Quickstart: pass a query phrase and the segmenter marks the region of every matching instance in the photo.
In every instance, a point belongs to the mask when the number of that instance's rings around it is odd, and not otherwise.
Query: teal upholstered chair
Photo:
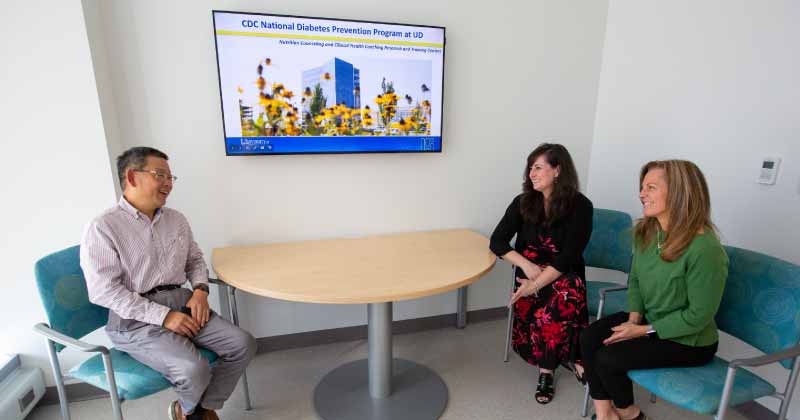
[[[626,213],[613,210],[594,208],[593,213],[593,227],[590,240],[584,252],[584,259],[587,266],[616,270],[627,274],[630,269],[632,253],[632,218]],[[601,281],[587,279],[587,303],[589,314],[595,314],[599,315],[600,300],[604,300],[604,314],[612,313],[625,310],[626,302],[624,293],[615,293],[605,296],[609,291],[624,290],[625,286],[615,282]],[[504,361],[508,361],[509,352],[513,322],[513,309],[509,309],[508,316]],[[512,268],[512,278],[511,287],[513,291],[515,281],[514,267]]]
[[[584,259],[587,267],[595,267],[619,271],[627,275],[630,271],[632,256],[632,234],[633,223],[630,215],[619,211],[604,209],[594,209],[593,216],[593,228],[591,238],[584,252]],[[622,290],[626,288],[615,282],[596,280],[587,275],[587,302],[589,314],[595,314],[599,317],[626,310],[626,297],[624,293],[608,293],[615,290]],[[603,303],[603,314],[599,312],[601,299]]]
[[[767,396],[777,397],[781,402],[778,420],[785,420],[797,379],[800,358],[800,266],[764,254],[733,247],[725,246],[730,261],[729,273],[723,298],[715,320],[719,329],[753,346],[766,354],[764,356],[726,361],[717,357],[709,365],[693,368],[670,368],[629,371],[631,379],[662,399],[692,411],[715,416],[718,420],[724,419],[728,407]],[[758,376],[743,368],[760,366],[777,362],[791,372],[783,392],[777,392],[774,386]]]
[[[97,354],[69,371],[66,376],[88,383],[109,392],[115,419],[122,420],[120,401],[133,400],[153,394],[171,386],[169,382],[157,372],[133,359],[128,354],[115,349],[83,342],[81,338],[106,324],[109,310],[89,302],[85,280],[79,264],[79,246],[74,246],[42,258],[35,265],[35,275],[39,292],[50,324],[39,323],[34,327],[35,331],[45,336],[60,402],[62,419],[69,420],[70,416],[64,382],[57,354],[67,346],[78,350]],[[216,360],[217,354],[201,348],[201,354],[212,363]]]

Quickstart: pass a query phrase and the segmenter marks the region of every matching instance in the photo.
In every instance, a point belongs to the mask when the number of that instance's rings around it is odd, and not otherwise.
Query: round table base
[[[324,420],[404,420],[413,419],[417,420],[438,419],[443,413],[448,403],[448,389],[440,376],[430,369],[420,364],[404,359],[393,359],[392,392],[388,398],[372,398],[369,391],[367,358],[342,365],[326,375],[314,389],[314,406],[319,417]]]

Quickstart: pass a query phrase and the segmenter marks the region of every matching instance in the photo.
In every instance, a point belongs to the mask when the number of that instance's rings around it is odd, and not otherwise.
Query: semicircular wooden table
[[[325,420],[334,419],[436,419],[444,412],[448,398],[447,388],[439,375],[423,365],[407,360],[392,358],[392,302],[443,293],[463,287],[477,280],[494,266],[496,258],[489,250],[487,237],[469,230],[457,229],[374,236],[350,239],[320,240],[249,246],[232,246],[213,249],[212,264],[218,276],[230,286],[253,294],[291,301],[333,304],[351,304],[364,303],[368,305],[368,359],[347,363],[333,370],[322,379],[314,391],[314,405],[318,415]],[[230,303],[235,308],[235,295]]]

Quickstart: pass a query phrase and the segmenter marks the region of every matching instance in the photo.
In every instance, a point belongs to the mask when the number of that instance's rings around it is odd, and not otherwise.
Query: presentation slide
[[[442,147],[442,113],[445,30],[440,27],[418,26],[343,20],[213,11],[213,15],[226,153],[230,155],[326,153],[411,152],[440,152]]]

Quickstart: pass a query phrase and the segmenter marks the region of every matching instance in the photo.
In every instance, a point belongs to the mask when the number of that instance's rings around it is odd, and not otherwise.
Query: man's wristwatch
[[[209,290],[208,285],[204,284],[199,284],[195,286],[194,286],[193,290],[201,290],[205,292],[205,293],[209,293]]]
[[[646,334],[647,334],[648,337],[652,339],[657,339],[659,338],[657,333],[655,329],[651,325]]]

